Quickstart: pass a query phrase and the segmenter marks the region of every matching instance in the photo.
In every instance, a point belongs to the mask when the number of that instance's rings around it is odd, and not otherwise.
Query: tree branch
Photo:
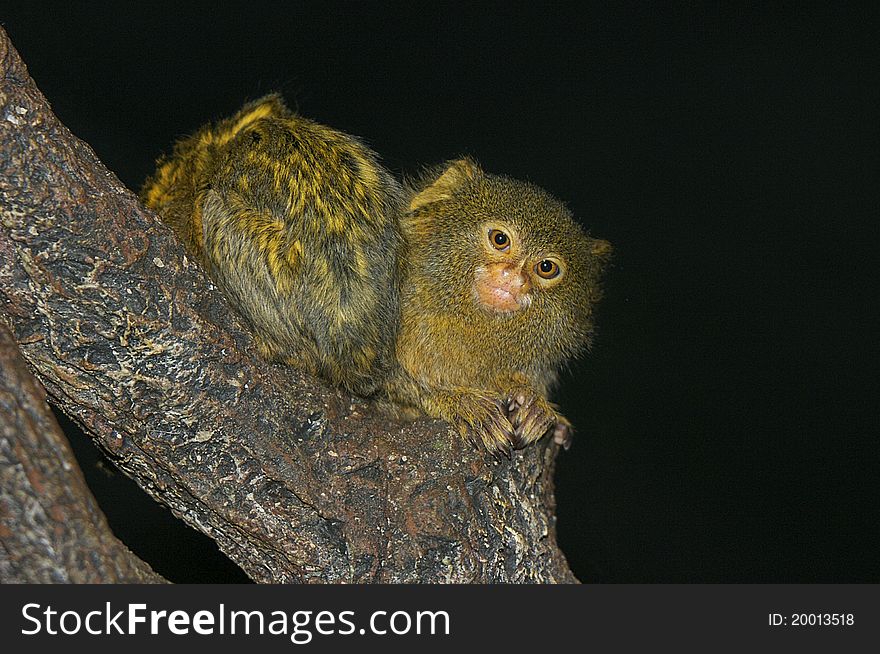
[[[0,324],[0,579],[4,582],[42,583],[49,582],[94,583],[159,583],[164,581],[114,537],[87,486],[70,448],[46,403],[45,391],[29,372],[8,330]]]
[[[396,423],[374,413],[368,406],[292,369],[260,360],[242,323],[164,225],[106,170],[89,147],[71,135],[54,117],[7,38],[0,29],[0,315],[55,404],[84,427],[123,472],[190,525],[210,536],[254,581],[269,582],[575,582],[555,541],[552,471],[558,448],[548,442],[516,453],[511,461],[495,463],[439,422]]]

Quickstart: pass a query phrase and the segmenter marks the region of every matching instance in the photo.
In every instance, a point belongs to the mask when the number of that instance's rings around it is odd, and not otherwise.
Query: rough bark
[[[113,536],[78,467],[72,452],[46,402],[45,391],[31,375],[8,330],[0,324],[0,577],[4,582],[153,583],[164,581]]]
[[[475,449],[440,422],[397,423],[373,412],[370,407],[288,367],[268,364],[257,357],[251,337],[217,290],[185,253],[171,233],[54,117],[7,38],[0,29],[0,320],[9,326],[20,349],[55,404],[82,426],[125,473],[187,523],[211,537],[254,581],[267,582],[575,582],[555,539],[552,473],[557,447],[546,441],[499,463]]]

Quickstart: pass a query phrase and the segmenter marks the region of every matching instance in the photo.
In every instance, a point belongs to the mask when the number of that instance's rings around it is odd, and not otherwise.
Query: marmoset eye
[[[510,239],[506,233],[497,229],[492,229],[489,233],[489,239],[493,247],[501,251],[506,251],[510,246]]]
[[[552,279],[557,277],[560,273],[560,267],[556,262],[550,259],[545,259],[536,264],[535,269],[536,273],[541,277],[545,279]]]

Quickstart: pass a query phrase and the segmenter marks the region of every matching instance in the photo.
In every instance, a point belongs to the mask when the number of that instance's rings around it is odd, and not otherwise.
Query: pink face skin
[[[483,226],[481,239],[487,262],[478,266],[475,271],[473,291],[476,304],[490,313],[511,314],[528,308],[532,301],[532,292],[547,290],[559,282],[563,275],[564,267],[559,256],[552,253],[540,253],[528,252],[520,241],[519,234],[512,226],[501,223],[488,223]]]
[[[528,275],[521,266],[506,262],[496,262],[476,268],[474,291],[478,304],[488,311],[495,313],[512,313],[528,307],[531,302],[531,283]]]

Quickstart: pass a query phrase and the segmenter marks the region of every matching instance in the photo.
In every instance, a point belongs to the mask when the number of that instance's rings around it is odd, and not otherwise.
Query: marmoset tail
[[[599,278],[611,251],[609,243],[586,236],[563,204],[535,185],[485,173],[473,161],[462,158],[435,172],[412,193],[402,222],[407,245],[405,271],[401,289],[401,325],[396,347],[398,364],[386,385],[386,395],[401,415],[413,417],[423,414],[451,421],[465,435],[497,453],[528,445],[549,433],[567,447],[571,425],[546,398],[562,365],[590,344],[594,305],[600,297]]]
[[[399,223],[403,200],[401,185],[379,164],[377,156],[356,138],[311,121],[292,112],[273,94],[246,106],[238,113],[179,142],[142,189],[142,199],[168,223],[218,284],[252,328],[263,355],[303,368],[360,395],[371,395],[392,364],[399,317],[399,259],[402,242]]]

